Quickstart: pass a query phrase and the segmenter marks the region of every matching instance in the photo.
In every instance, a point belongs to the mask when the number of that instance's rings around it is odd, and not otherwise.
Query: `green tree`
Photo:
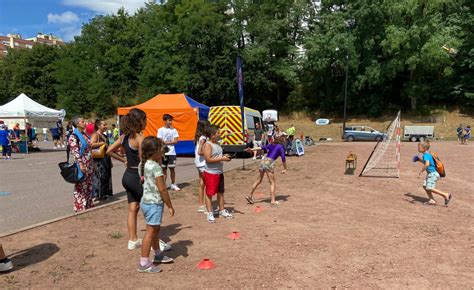
[[[62,48],[55,47],[44,45],[36,45],[31,49],[10,49],[8,54],[2,61],[2,68],[0,71],[0,99],[2,103],[11,100],[21,93],[25,93],[37,102],[49,107],[56,107],[57,95],[55,88],[56,81],[53,76],[54,70],[54,63],[58,58],[59,52]]]

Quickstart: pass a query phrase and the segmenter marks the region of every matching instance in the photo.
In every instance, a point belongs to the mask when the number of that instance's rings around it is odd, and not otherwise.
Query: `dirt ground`
[[[474,145],[463,146],[450,142],[435,142],[434,148],[445,162],[448,177],[439,182],[439,188],[453,193],[454,199],[447,209],[438,197],[439,206],[426,206],[421,203],[427,199],[417,176],[421,164],[411,164],[411,158],[416,152],[416,144],[403,143],[401,179],[361,178],[357,176],[375,143],[346,143],[336,142],[319,144],[308,148],[305,157],[288,157],[289,170],[286,175],[277,174],[277,193],[281,204],[279,208],[270,208],[267,196],[269,186],[267,181],[260,186],[262,213],[253,213],[255,206],[247,205],[244,198],[257,174],[255,163],[247,171],[237,170],[226,173],[226,206],[234,212],[235,218],[231,220],[217,219],[217,224],[207,224],[204,215],[196,212],[196,188],[194,183],[172,198],[177,213],[173,219],[165,215],[162,237],[174,247],[167,255],[176,258],[175,263],[161,266],[163,272],[158,274],[138,274],[136,267],[139,257],[139,250],[127,251],[126,202],[118,204],[4,238],[0,240],[16,267],[14,271],[0,276],[0,288],[90,288],[94,287],[121,288],[162,288],[283,288],[437,288],[468,289],[474,287],[474,200],[471,182]],[[344,175],[344,159],[350,150],[359,155],[359,163],[355,175]],[[199,270],[196,266],[202,258],[212,259],[217,267],[211,270]],[[230,240],[226,236],[233,231],[239,231],[242,239]],[[140,213],[139,227],[143,236],[144,222]]]

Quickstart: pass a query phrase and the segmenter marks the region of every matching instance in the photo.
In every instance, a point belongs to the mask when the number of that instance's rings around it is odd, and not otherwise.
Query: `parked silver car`
[[[386,134],[378,131],[370,127],[366,126],[346,126],[343,136],[343,139],[349,141],[349,142],[356,141],[376,141],[378,142],[383,140],[386,135]]]

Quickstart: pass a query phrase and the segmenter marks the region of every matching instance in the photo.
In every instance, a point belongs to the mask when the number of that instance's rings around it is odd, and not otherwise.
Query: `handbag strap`
[[[70,155],[70,148],[69,141],[66,147],[66,152],[67,158],[66,162],[69,163]]]

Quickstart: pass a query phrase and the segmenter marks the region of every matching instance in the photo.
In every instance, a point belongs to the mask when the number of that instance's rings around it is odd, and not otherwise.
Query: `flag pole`
[[[245,149],[246,145],[245,138],[245,117],[244,96],[243,79],[242,62],[240,56],[237,56],[236,62],[237,82],[239,96],[240,104],[241,117],[242,131],[242,138],[243,144],[242,153],[242,159],[243,163],[242,166],[242,170],[245,170]]]

